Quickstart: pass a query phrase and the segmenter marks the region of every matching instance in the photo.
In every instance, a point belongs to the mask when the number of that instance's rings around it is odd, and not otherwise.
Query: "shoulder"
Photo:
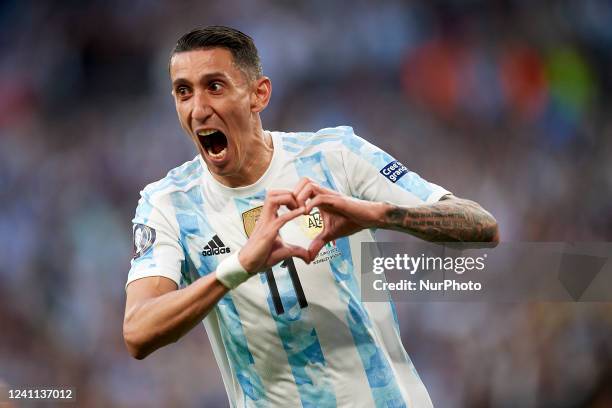
[[[336,151],[359,149],[364,142],[362,139],[355,135],[353,128],[349,126],[339,126],[335,127],[330,127],[321,129],[315,132],[274,132],[277,136],[281,143],[281,148],[287,152],[299,155],[315,153],[319,151],[331,152]]]
[[[153,204],[154,202],[158,203],[166,201],[173,193],[187,192],[200,183],[203,170],[199,156],[198,156],[169,171],[165,177],[155,182],[149,184],[140,192],[141,196],[141,201],[145,201]]]

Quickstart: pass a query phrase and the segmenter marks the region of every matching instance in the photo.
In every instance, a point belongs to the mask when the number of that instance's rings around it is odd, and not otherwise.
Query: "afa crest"
[[[263,206],[259,206],[251,209],[243,213],[242,214],[243,226],[248,239],[255,227],[256,223],[260,216],[263,208]]]
[[[302,216],[297,218],[301,231],[311,240],[315,238],[319,233],[323,231],[324,224],[323,219],[320,212],[316,209],[307,216]]]

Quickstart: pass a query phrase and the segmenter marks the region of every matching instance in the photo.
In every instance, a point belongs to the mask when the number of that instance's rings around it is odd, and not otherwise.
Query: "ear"
[[[254,81],[251,96],[251,111],[258,113],[264,110],[267,106],[271,97],[272,87],[270,79],[266,76],[262,76]]]

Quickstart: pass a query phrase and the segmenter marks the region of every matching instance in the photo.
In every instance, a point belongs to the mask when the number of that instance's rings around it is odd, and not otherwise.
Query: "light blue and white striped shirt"
[[[360,243],[374,240],[371,231],[365,230],[326,245],[315,261],[308,266],[298,259],[275,266],[270,273],[256,275],[225,295],[204,320],[232,407],[432,407],[431,400],[401,342],[393,302],[361,302]],[[449,191],[421,178],[383,151],[355,135],[350,127],[325,128],[315,133],[293,133],[271,132],[274,148],[273,158],[264,175],[253,185],[236,188],[225,187],[214,179],[199,156],[168,173],[164,179],[149,185],[142,192],[134,220],[137,255],[132,261],[127,283],[147,276],[166,276],[182,286],[216,270],[218,263],[244,245],[257,207],[261,206],[269,189],[293,189],[301,177],[308,177],[323,186],[360,199],[410,205],[436,202]],[[306,246],[321,228],[320,215],[316,212],[289,222],[280,232],[285,241]]]

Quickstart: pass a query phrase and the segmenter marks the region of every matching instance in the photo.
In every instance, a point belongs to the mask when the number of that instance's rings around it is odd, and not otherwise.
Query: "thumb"
[[[312,241],[308,249],[308,253],[311,261],[314,260],[324,245],[325,245],[326,241],[319,235]]]
[[[291,257],[297,257],[301,259],[306,263],[308,264],[310,262],[310,258],[309,251],[302,247],[294,245],[285,244],[286,249],[287,247],[288,252],[288,256],[286,256],[286,258]]]

